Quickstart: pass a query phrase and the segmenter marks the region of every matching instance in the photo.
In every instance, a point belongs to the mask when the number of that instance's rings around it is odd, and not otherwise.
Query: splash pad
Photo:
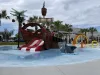
[[[84,50],[82,51],[79,50],[74,53],[76,54],[62,53],[61,52],[59,49],[53,49],[45,51],[42,51],[38,53],[33,53],[21,52],[20,50],[16,50],[16,47],[18,46],[0,46],[0,61],[1,59],[0,63],[0,66],[5,67],[19,67],[21,66],[25,67],[32,66],[48,66],[61,65],[65,65],[72,64],[81,63],[94,60],[96,59],[100,59],[100,55],[99,55],[100,53],[100,49],[98,48],[81,48]]]

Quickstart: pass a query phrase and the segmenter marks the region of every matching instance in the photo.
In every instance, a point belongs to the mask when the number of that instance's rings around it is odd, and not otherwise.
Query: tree
[[[93,27],[91,27],[90,26],[89,31],[91,33],[92,41],[94,36],[93,35],[94,32],[97,32],[97,29]]]
[[[83,35],[84,33],[86,37],[86,33],[90,31],[89,30],[88,28],[83,28],[82,30],[81,28],[79,32],[83,33]]]
[[[29,23],[33,23],[33,19],[34,21],[33,17],[29,17],[28,22]]]
[[[18,21],[18,26],[19,24],[18,31],[18,47],[19,49],[19,45],[20,35],[20,30],[19,29],[21,28],[22,24],[24,21],[26,16],[25,15],[26,10],[18,11],[12,8],[12,9],[11,13],[12,11],[11,15],[15,16],[17,21]]]
[[[8,17],[7,14],[6,10],[2,10],[0,14],[0,27],[1,25],[1,19],[10,19],[9,15]]]
[[[80,31],[80,33],[84,33],[84,29],[80,29],[79,33]]]
[[[58,21],[54,21],[53,23],[59,33],[60,27],[61,26],[63,21],[62,21],[56,20]]]
[[[71,43],[70,40],[70,35],[73,30],[72,27],[73,26],[69,24],[65,24],[66,28],[67,33],[68,31],[69,39],[69,43]]]
[[[38,18],[39,20],[38,16],[32,16],[34,17],[29,17],[28,22],[28,23],[32,23],[35,22],[35,24]],[[36,31],[38,29],[36,25],[35,28]]]
[[[88,28],[84,28],[85,37],[88,31],[89,33],[89,29]]]
[[[89,29],[87,28],[83,28],[82,30],[81,28],[79,32],[85,35],[86,36],[88,35],[86,35],[88,31],[89,33]],[[82,37],[80,40],[82,41]]]
[[[5,39],[6,43],[13,34],[14,32],[14,30],[8,31],[7,29],[3,29],[5,30],[2,32],[3,38]]]
[[[35,22],[36,23],[37,18],[38,20],[38,16],[32,16],[34,17],[29,17],[28,22],[29,23],[30,23],[33,22],[31,23]]]
[[[16,39],[18,39],[18,32],[15,36]]]
[[[60,31],[66,31],[66,26],[62,24],[61,24],[59,28]]]
[[[58,21],[54,21],[53,23],[55,27],[56,28],[58,33],[58,37],[59,37],[59,33],[60,27],[61,26],[63,21],[56,20]]]

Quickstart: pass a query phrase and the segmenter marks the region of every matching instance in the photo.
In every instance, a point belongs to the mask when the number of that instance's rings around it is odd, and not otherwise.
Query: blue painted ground
[[[39,53],[28,53],[20,51],[15,48],[18,46],[12,46],[14,47],[10,46],[0,46],[0,66],[5,67],[16,67],[14,66],[18,67],[21,66],[25,67],[30,66],[44,66],[59,65],[73,64],[80,63],[90,61],[97,59],[100,59],[100,49],[98,48],[85,48],[81,49],[79,48],[75,50],[77,51],[73,54],[72,54],[60,53],[62,52],[58,49],[52,49],[47,51],[43,51]]]

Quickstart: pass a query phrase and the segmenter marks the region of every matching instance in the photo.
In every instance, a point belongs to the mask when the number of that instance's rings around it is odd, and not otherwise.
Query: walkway
[[[52,66],[46,67],[48,66],[42,67],[19,67],[21,68],[17,67],[10,67],[12,68],[8,67],[0,67],[0,75],[100,75],[100,60],[95,60],[95,61],[84,63],[76,64],[72,65],[60,66]]]

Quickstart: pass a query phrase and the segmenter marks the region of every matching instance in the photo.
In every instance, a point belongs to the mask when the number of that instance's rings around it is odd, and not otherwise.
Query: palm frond
[[[28,10],[24,10],[19,13],[24,13]]]
[[[11,15],[16,16],[17,16],[17,14],[11,13],[10,12]]]
[[[1,25],[1,18],[0,20],[0,27]]]
[[[16,13],[20,13],[18,11],[13,8],[12,7],[12,11],[10,12]]]
[[[2,16],[1,17],[2,14],[0,12],[0,20]]]
[[[6,10],[2,10],[1,17],[4,18],[8,15],[7,14]]]
[[[26,10],[20,11],[18,11],[12,8],[12,12],[11,10],[12,13],[9,13],[14,16],[15,16],[17,21],[21,24],[24,22],[25,18],[23,17],[27,17],[23,14],[27,11]]]
[[[6,16],[6,19],[10,19],[10,16]]]

